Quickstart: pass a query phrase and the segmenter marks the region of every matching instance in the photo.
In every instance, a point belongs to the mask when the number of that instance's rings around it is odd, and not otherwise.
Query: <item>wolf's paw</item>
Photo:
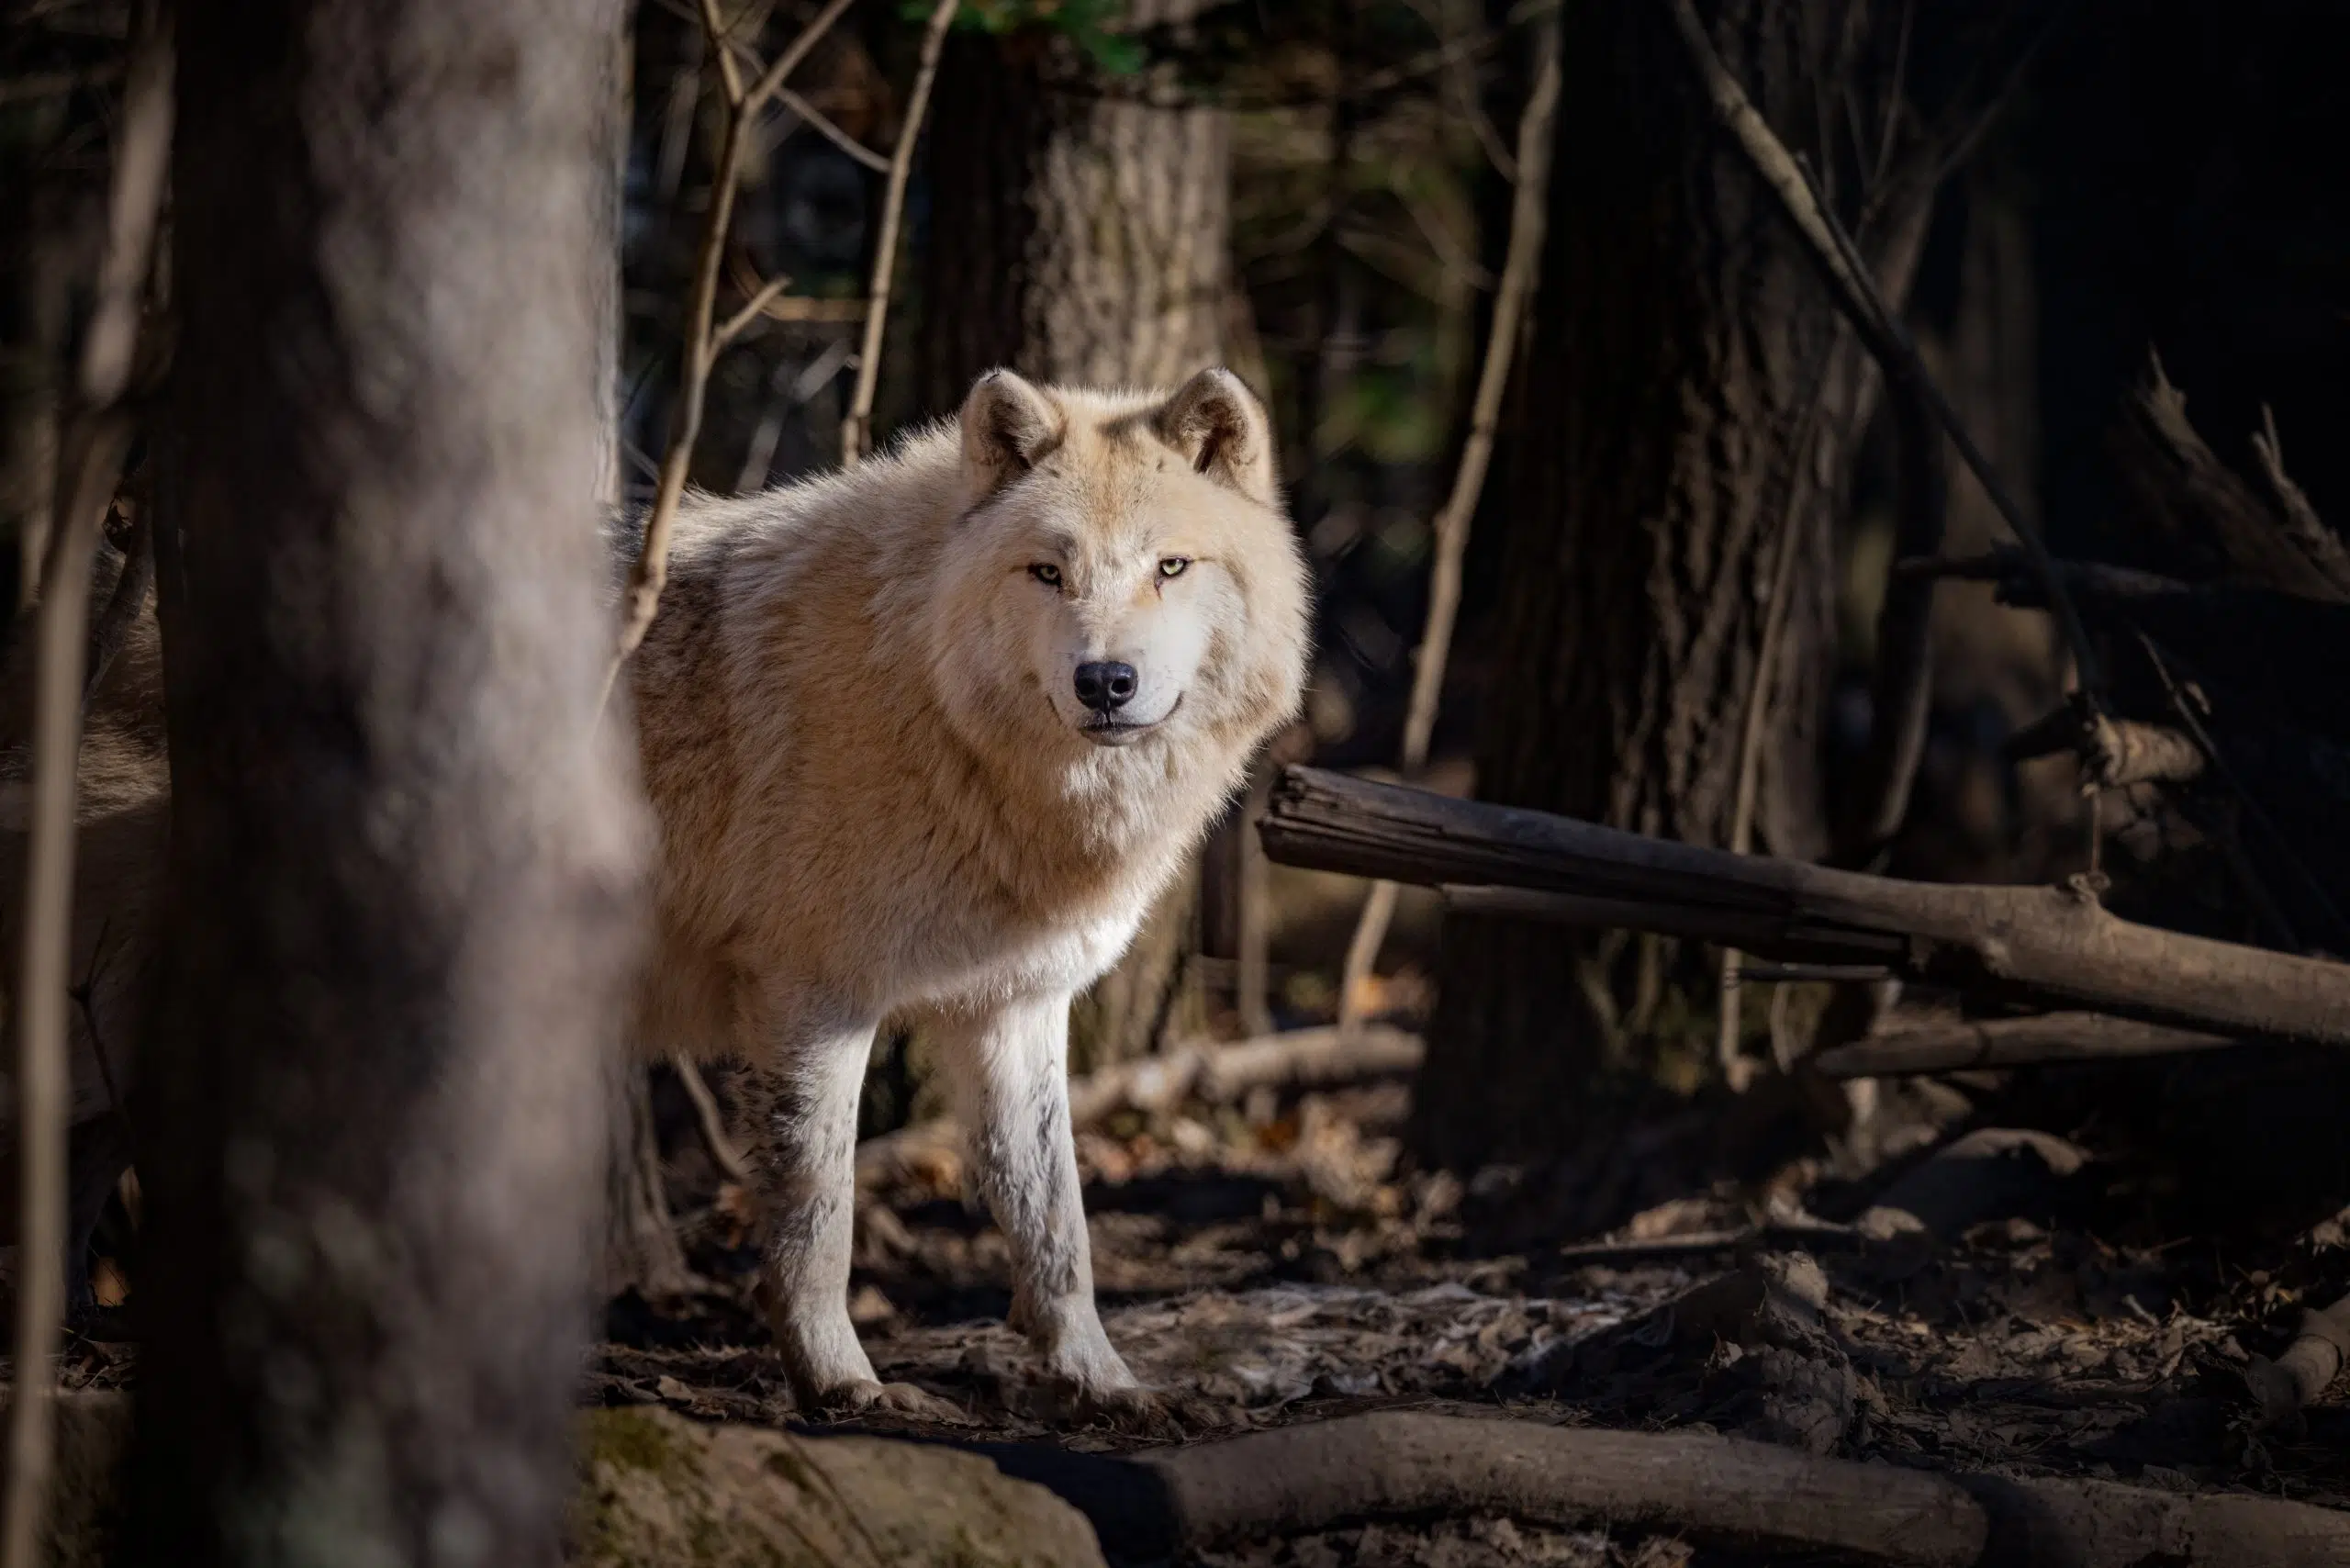
[[[970,1417],[959,1407],[911,1383],[861,1379],[841,1384],[819,1396],[814,1403],[822,1414],[837,1418],[873,1413],[895,1414],[944,1424],[961,1426],[970,1424]]]

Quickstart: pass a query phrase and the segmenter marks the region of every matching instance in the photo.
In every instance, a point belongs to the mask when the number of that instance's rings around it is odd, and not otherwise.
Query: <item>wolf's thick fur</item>
[[[646,785],[663,829],[655,936],[641,999],[641,1039],[764,1065],[759,1152],[778,1225],[767,1282],[778,1343],[803,1395],[860,1404],[882,1394],[846,1314],[856,1099],[875,1028],[890,1014],[914,1016],[955,1081],[983,1195],[1009,1238],[1016,1274],[1014,1310],[1055,1372],[1095,1395],[1133,1385],[1097,1320],[1065,1093],[1069,999],[1116,960],[1153,901],[1240,778],[1252,750],[1297,707],[1307,648],[1305,574],[1278,498],[1264,414],[1235,378],[1208,371],[1171,396],[1035,388],[1003,372],[979,382],[959,418],[859,468],[735,501],[699,503],[681,519],[663,610],[632,671]],[[1088,708],[1075,692],[1080,666],[1131,666],[1135,692],[1116,710]]]
[[[1307,652],[1306,576],[1280,502],[1263,410],[1233,376],[1209,370],[1170,395],[1035,387],[1005,372],[980,380],[959,417],[857,468],[734,500],[692,499],[680,513],[662,609],[630,672],[645,784],[662,829],[653,934],[632,1025],[645,1050],[741,1057],[754,1067],[757,1148],[775,1237],[764,1287],[778,1342],[802,1398],[831,1406],[916,1402],[912,1390],[881,1387],[847,1317],[856,1102],[872,1037],[886,1017],[915,1020],[954,1079],[983,1195],[1012,1243],[1016,1313],[1055,1373],[1091,1398],[1116,1401],[1135,1386],[1098,1321],[1066,1100],[1069,999],[1113,963],[1263,739],[1297,709]],[[92,714],[77,924],[127,946],[118,975],[140,973],[161,872],[161,685],[150,616]],[[101,1031],[130,1036],[134,996],[101,996]],[[1107,669],[1125,670],[1122,701],[1100,689]],[[0,757],[0,778],[21,778],[21,754]]]

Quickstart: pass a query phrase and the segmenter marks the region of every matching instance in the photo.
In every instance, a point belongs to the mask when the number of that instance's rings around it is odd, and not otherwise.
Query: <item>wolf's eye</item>
[[[1032,564],[1028,569],[1030,576],[1042,584],[1057,588],[1062,584],[1062,574],[1058,566],[1045,563]]]
[[[1171,578],[1181,576],[1192,563],[1188,557],[1171,556],[1161,560],[1158,565],[1158,574],[1163,578]]]

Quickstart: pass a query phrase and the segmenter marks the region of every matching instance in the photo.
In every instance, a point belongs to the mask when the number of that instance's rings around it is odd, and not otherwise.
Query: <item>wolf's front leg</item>
[[[846,1305],[853,1249],[856,1112],[875,1028],[870,1023],[856,1025],[779,1030],[773,1056],[751,1074],[757,1141],[756,1160],[770,1216],[770,1241],[758,1293],[796,1397],[804,1408],[838,1410],[884,1406],[931,1416],[953,1415],[952,1407],[907,1384],[882,1384],[857,1338]]]
[[[986,1009],[943,1013],[934,1019],[939,1053],[952,1073],[981,1194],[1008,1240],[1014,1271],[1013,1326],[1026,1332],[1045,1357],[1049,1371],[1094,1400],[1137,1389],[1136,1379],[1105,1337],[1097,1312],[1069,1108],[1067,1069],[1069,998],[1058,994]]]

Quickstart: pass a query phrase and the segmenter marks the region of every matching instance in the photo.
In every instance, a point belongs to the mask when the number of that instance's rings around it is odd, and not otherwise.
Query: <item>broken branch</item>
[[[1613,925],[1731,945],[1771,960],[1882,965],[1892,974],[2019,1002],[2115,1013],[2189,1027],[2350,1045],[2350,967],[2147,927],[2113,917],[2079,889],[1925,884],[1670,843],[1536,812],[1463,801],[1296,767],[1284,771],[1260,830],[1269,856],[1290,865],[1439,886],[1453,906],[1589,926]]]

